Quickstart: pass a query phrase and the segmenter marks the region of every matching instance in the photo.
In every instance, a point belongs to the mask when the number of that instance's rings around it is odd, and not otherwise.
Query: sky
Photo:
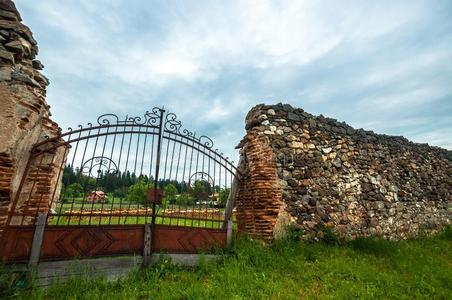
[[[244,120],[247,112],[256,104],[289,103],[316,115],[321,114],[346,122],[354,127],[391,135],[404,136],[413,141],[452,149],[452,0],[407,1],[265,1],[234,1],[66,0],[15,0],[25,24],[31,28],[39,46],[39,58],[45,66],[43,73],[51,80],[46,95],[53,117],[63,129],[96,120],[100,114],[115,113],[120,116],[138,116],[155,106],[162,106],[178,115],[185,128],[211,137],[219,149],[233,159],[239,156],[235,147],[244,135]]]

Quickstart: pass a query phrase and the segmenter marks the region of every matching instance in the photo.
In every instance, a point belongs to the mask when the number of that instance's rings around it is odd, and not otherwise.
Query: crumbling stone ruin
[[[286,226],[291,224],[302,229],[307,236],[317,234],[320,230],[329,227],[345,238],[375,235],[390,239],[402,239],[414,236],[421,231],[433,232],[450,223],[452,208],[452,151],[426,145],[413,143],[404,138],[377,134],[362,129],[356,130],[344,123],[321,116],[315,116],[286,104],[272,105],[256,105],[246,116],[246,135],[239,145],[241,153],[241,168],[244,173],[244,179],[238,188],[237,209],[237,219],[239,230],[266,239],[272,239],[284,234]]]
[[[45,101],[46,88],[50,81],[39,71],[44,68],[40,61],[35,59],[38,52],[38,46],[29,28],[21,23],[21,17],[13,2],[9,0],[0,0],[0,132],[0,228],[6,222],[8,208],[14,200],[30,155],[30,151],[33,145],[47,137],[56,136],[60,131],[58,125],[50,119],[49,105]],[[32,161],[30,165],[30,176],[22,190],[22,196],[18,198],[20,210],[48,210],[46,203],[51,184],[55,184],[55,175],[57,171],[55,166],[59,165],[57,160],[62,159],[62,154],[53,161],[46,161],[45,156],[38,171],[37,162]],[[30,195],[30,187],[35,184],[34,193]],[[44,205],[37,205],[39,200]]]

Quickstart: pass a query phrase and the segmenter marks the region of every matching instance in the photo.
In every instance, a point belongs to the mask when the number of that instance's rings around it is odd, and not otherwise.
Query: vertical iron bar
[[[58,226],[59,222],[61,216],[64,203],[66,199],[66,190],[68,185],[70,185],[70,181],[73,171],[75,174],[74,169],[74,165],[75,159],[77,152],[83,127],[82,125],[78,125],[80,131],[77,139],[76,146],[72,155],[72,160],[70,166],[70,173],[66,181],[66,186],[64,190],[63,195],[60,195],[60,209],[56,211],[58,215],[57,218],[57,224]],[[71,132],[67,140],[69,141],[72,134]],[[77,176],[76,175],[76,179],[77,181],[74,183],[78,183]],[[69,212],[72,213],[72,212],[73,211]],[[72,132],[72,127],[71,130]]]
[[[42,167],[43,160],[44,158],[45,152],[44,152],[40,154],[41,156],[41,157],[37,170],[33,184],[30,190],[30,192],[28,198],[25,200],[28,201],[31,199],[33,192],[33,190],[35,186]],[[24,214],[22,217],[20,225],[23,225],[26,215]],[[16,208],[17,207],[14,207],[14,212]],[[15,205],[17,204],[16,202]],[[25,177],[24,179],[26,179]],[[32,156],[32,153],[31,154]]]
[[[139,126],[138,129],[139,131],[137,135],[136,153],[135,158],[134,168],[134,172],[135,176],[137,175],[136,172],[137,161],[138,157],[140,141],[141,133],[141,126]],[[136,223],[138,223],[138,218],[140,202],[136,203]],[[137,176],[139,177],[135,177],[138,179],[137,183],[138,182],[142,179],[140,177],[141,175]]]
[[[167,168],[168,156],[170,145],[170,140],[171,134],[172,133],[168,132],[167,142],[166,149],[165,159],[164,168],[163,179],[165,182],[167,178],[166,176]],[[159,209],[160,210],[159,214],[161,214],[161,223],[164,224],[166,210],[164,207],[160,206]],[[163,135],[162,136],[163,138]]]
[[[199,159],[199,143],[197,143],[196,152],[196,162],[195,167],[196,165],[195,173],[193,174],[197,174],[198,173]],[[195,207],[197,210],[197,206],[195,201],[195,204],[192,210],[192,214],[191,225],[192,228],[194,226],[195,212]],[[193,137],[194,139],[193,144],[196,142],[195,135]],[[195,175],[195,181],[194,183],[196,187],[196,176],[198,175]],[[199,212],[200,208],[198,211],[198,215],[199,217]],[[200,202],[199,206],[201,205],[201,201],[198,202]]]
[[[114,149],[115,148],[117,132],[118,126],[115,126],[115,130],[112,144],[111,148],[109,165],[108,168],[109,171],[111,167],[111,163],[113,159]],[[108,225],[112,224],[111,223],[111,217],[113,212],[113,208],[115,199],[114,195],[115,191],[113,189],[112,196],[110,210],[108,222]],[[116,181],[118,178],[118,174],[120,173],[118,167],[117,168],[114,174],[116,178]],[[99,219],[99,226],[101,223],[101,219]],[[102,206],[102,211],[103,209],[103,204]]]
[[[150,158],[149,174],[148,183],[148,190],[150,187],[152,175],[152,168],[154,152],[155,133],[155,128],[153,128],[152,135],[152,140]],[[146,202],[145,222],[145,224],[147,224],[148,216],[149,211],[148,210],[149,203]],[[155,185],[155,183],[153,184]],[[155,186],[153,187],[155,188]],[[147,199],[146,200],[147,202]]]
[[[88,123],[89,127],[89,131],[88,132],[84,150],[80,164],[79,172],[77,181],[79,182],[82,175],[83,170],[83,166],[86,153],[91,134],[92,123]],[[70,225],[71,216],[73,212],[74,204],[75,200],[75,196],[73,194],[73,198],[71,206],[70,214],[71,214],[68,219],[68,225]],[[84,204],[85,192],[85,185],[83,188],[83,193],[84,193],[82,201],[82,205],[80,209],[80,213],[82,212]],[[81,213],[79,216],[78,225],[80,225],[82,216]]]
[[[188,147],[188,141],[187,144],[185,147],[184,163],[183,172],[183,177],[184,187],[186,190],[185,192],[188,194],[189,190],[190,180],[190,172],[188,175],[188,181],[185,181],[185,173],[187,165],[187,161]],[[186,226],[187,221],[186,217],[187,215],[188,205],[188,201],[187,201],[184,206],[185,206],[184,219],[183,217],[184,222],[184,226]],[[190,195],[185,195],[188,197]],[[181,137],[181,141],[183,140]],[[188,183],[188,187],[187,185]]]
[[[216,183],[216,163],[217,165],[216,158],[217,152],[215,151],[210,151],[214,153],[213,160],[213,181],[214,185],[213,190],[218,193],[218,202],[216,203],[219,203],[220,195],[221,190],[220,192],[219,188],[217,192]],[[214,221],[216,218],[215,219],[212,215],[212,228],[214,225]],[[220,210],[220,208],[218,205],[218,210]]]
[[[129,143],[127,153],[125,169],[126,175],[127,177],[127,170],[129,162],[130,152],[133,136],[134,124],[132,124],[132,128],[131,129]],[[128,207],[125,213],[124,224],[126,224],[130,209],[131,203],[130,199],[128,199],[129,202]],[[130,173],[130,178],[132,178],[132,177],[133,172],[131,175]],[[133,181],[132,184],[135,184]]]
[[[66,143],[64,153],[61,164],[59,169],[57,178],[56,182],[52,196],[48,209],[48,213],[47,211],[46,214],[50,214],[49,213],[52,208],[55,196],[58,186],[59,180],[62,173],[64,177],[64,167],[67,160],[67,153],[69,149],[70,145]]]
[[[107,127],[106,133],[103,146],[98,169],[97,173],[95,186],[94,191],[96,192],[99,186],[99,179],[101,175],[102,177],[102,169],[101,171],[102,165],[102,161],[104,157],[108,136],[109,131],[109,127]],[[94,212],[95,197],[92,202],[92,204],[89,217],[89,224],[91,225],[92,216]],[[101,209],[99,216],[99,223],[101,222],[103,210],[103,203],[105,200],[105,190],[104,193],[104,198],[102,202]],[[101,127],[98,132],[98,135],[101,130]]]
[[[156,210],[156,205],[155,201],[157,198],[157,190],[159,186],[158,182],[159,178],[160,159],[161,153],[161,147],[164,129],[161,127],[163,127],[164,109],[159,109],[160,111],[160,119],[158,131],[157,151],[156,160],[156,165],[154,182],[154,200],[152,204],[152,217],[151,221],[152,227],[152,232],[155,228],[156,216],[155,208]],[[153,239],[154,238],[155,234],[152,234]]]
[[[202,210],[203,212],[202,206],[202,202],[200,202],[200,206],[198,214],[199,224],[198,222],[198,227],[203,227],[201,226],[202,220],[201,222],[202,214]],[[204,154],[200,154],[202,155],[202,165],[201,170],[203,178],[204,178],[205,169],[204,171],[205,164],[204,166],[205,155]],[[208,197],[207,200],[205,200],[203,205],[207,207],[208,205]],[[206,185],[205,181],[204,183],[203,181],[203,185]],[[206,179],[208,183],[208,176]],[[208,175],[208,172],[207,173]]]
[[[214,187],[214,183],[213,181],[213,186],[210,187],[211,199],[210,198],[207,205],[206,203],[206,211],[204,221],[204,227],[208,227],[209,212],[209,208],[212,216],[213,209],[213,205]],[[207,157],[207,173],[210,177],[210,159],[211,158]],[[203,158],[203,166],[204,164],[204,159],[206,155],[204,153]],[[206,152],[211,150],[207,149],[206,148]],[[209,183],[210,185],[210,180]]]
[[[146,130],[144,135],[145,135],[143,144],[143,148],[141,161],[140,176],[143,176],[144,178],[143,172],[143,168],[145,160],[145,155],[147,143],[148,130],[148,126],[146,126]],[[146,209],[147,211],[147,205],[146,203],[147,199],[145,199],[145,201],[143,209]],[[138,217],[139,209],[137,212],[137,224],[139,223],[139,219]],[[146,220],[146,215],[144,219]],[[146,223],[146,222],[147,221],[143,222]],[[149,182],[149,177],[148,180]],[[147,182],[146,184],[148,184]]]
[[[127,123],[127,116],[126,119],[124,122],[124,126],[122,134],[121,144],[119,153],[118,164],[117,169],[119,173],[120,171],[120,166],[122,157],[123,145],[124,147],[125,134]],[[122,180],[122,174],[120,180],[122,183],[123,184],[121,188],[122,190],[122,196],[120,196],[119,211],[120,212],[122,212],[122,204],[124,196],[124,183]],[[120,224],[121,215],[119,212],[118,219],[118,224]],[[111,224],[111,220],[112,216],[110,213],[109,224]],[[122,173],[125,174],[127,173]]]
[[[172,144],[173,144],[172,151],[170,168],[169,177],[169,181],[171,185],[172,176],[172,172],[174,163],[175,145],[176,146],[177,135],[174,135],[174,139],[175,139]],[[170,226],[172,222],[172,218],[171,214],[174,213],[174,208],[173,204],[169,203],[166,204],[172,208],[170,209],[169,210],[169,222]],[[177,173],[175,176],[175,180],[177,183]]]
[[[182,144],[183,143],[179,142],[179,147],[178,158],[176,166],[176,181],[179,187],[183,181],[182,181],[179,182],[177,179],[179,175],[179,169],[180,159],[182,148]],[[178,209],[177,216],[177,221],[176,225],[179,226],[179,223],[181,211],[181,208],[180,201],[178,205],[176,202],[177,211]],[[182,193],[182,187],[180,192]],[[176,193],[179,193],[179,189],[178,192]],[[180,198],[180,193],[179,196]],[[182,179],[183,180],[183,176]]]
[[[94,158],[96,154],[97,146],[99,140],[99,136],[101,129],[100,127],[97,132],[96,137],[93,153],[91,159],[90,166],[89,170],[90,172],[88,176],[90,178],[92,168],[93,168]],[[92,208],[90,213],[89,216],[89,223],[87,224],[91,225],[91,220],[92,210],[94,205],[94,201],[96,200],[93,200]],[[86,195],[84,194],[83,198],[82,207],[80,211],[83,215],[83,209],[85,201]],[[96,181],[95,190],[97,186],[97,179],[96,177]],[[88,184],[85,186],[88,186],[89,182],[89,178],[88,180]],[[80,226],[80,221],[79,224]],[[81,222],[81,219],[80,220]]]

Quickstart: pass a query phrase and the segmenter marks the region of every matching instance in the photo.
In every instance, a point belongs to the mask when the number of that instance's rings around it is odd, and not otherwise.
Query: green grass
[[[84,216],[80,218],[79,216],[55,216],[50,219],[49,224],[52,225],[94,225],[100,224],[104,225],[113,224],[145,224],[151,222],[152,207],[148,207],[148,216],[133,216],[133,212],[128,216],[113,216],[110,218],[107,214],[101,217],[97,216]],[[113,203],[97,203],[87,202],[83,203],[83,198],[76,198],[74,203],[58,203],[57,208],[58,212],[62,213],[66,212],[82,210],[86,212],[101,210],[107,211],[111,209],[146,209],[146,207],[139,204],[127,202],[125,199],[121,201],[117,198]],[[156,224],[160,224],[195,227],[216,228],[220,227],[222,223],[222,219],[214,220],[199,220],[195,217],[190,219],[190,213],[187,218],[181,217],[156,217]],[[200,209],[204,212],[205,207],[193,205],[194,206],[184,206],[180,207],[181,210],[190,209]],[[169,205],[166,209],[179,209],[178,205]],[[157,206],[157,214],[163,214],[166,212]],[[223,212],[225,208],[221,208],[220,211]]]
[[[198,267],[176,267],[166,260],[162,260],[159,264],[146,269],[131,272],[127,278],[114,282],[108,282],[98,277],[78,277],[64,283],[57,283],[46,289],[35,288],[10,290],[9,294],[18,299],[306,299],[451,299],[452,291],[452,232],[450,228],[443,233],[433,237],[397,242],[388,241],[371,238],[362,238],[346,243],[338,243],[329,241],[312,243],[289,240],[281,241],[268,246],[244,238],[240,239],[215,262],[204,262]]]
[[[140,216],[136,217],[136,216],[119,217],[115,216],[110,220],[108,216],[98,217],[91,217],[91,221],[89,217],[82,217],[82,219],[79,223],[79,217],[74,216],[70,218],[65,216],[60,217],[58,222],[58,217],[54,217],[49,223],[51,225],[95,225],[99,224],[104,225],[126,224],[130,225],[139,224],[149,224],[151,221],[151,216],[149,215],[148,217]],[[214,221],[210,220],[202,220],[192,219],[180,217],[181,218],[174,217],[170,218],[166,217],[156,217],[155,224],[173,225],[191,227],[216,228],[220,227],[223,221],[223,220]]]

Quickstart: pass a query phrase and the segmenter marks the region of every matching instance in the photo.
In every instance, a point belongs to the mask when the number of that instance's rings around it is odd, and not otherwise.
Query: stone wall
[[[331,227],[336,233],[347,238],[376,235],[391,239],[402,239],[414,236],[421,230],[429,234],[450,223],[452,208],[452,152],[436,147],[413,143],[404,138],[377,134],[360,129],[356,130],[342,122],[321,116],[314,116],[298,108],[293,108],[289,105],[257,105],[246,116],[246,135],[238,147],[241,151],[241,168],[244,172],[244,178],[238,189],[237,204],[237,218],[239,230],[269,240],[283,233],[286,225],[291,224],[300,228],[308,235],[317,235],[322,228]]]
[[[49,106],[45,101],[46,88],[50,81],[39,71],[44,68],[40,61],[35,59],[38,52],[38,46],[29,28],[21,23],[21,17],[12,1],[6,0],[0,0],[0,125],[0,228],[5,222],[8,210],[16,196],[17,191],[29,158],[32,146],[46,137],[54,136],[60,133],[59,127],[50,118]],[[42,188],[38,189],[39,182],[31,192],[31,186],[36,180],[27,180],[23,192],[23,197],[18,197],[20,210],[45,210],[49,208],[46,202],[48,197],[42,193]],[[48,168],[44,165],[39,176],[42,182],[42,176],[48,176],[47,188],[51,189],[52,179],[59,170],[54,167]],[[61,154],[52,160],[52,165],[58,165],[62,158]],[[41,208],[35,203],[37,198],[34,194],[39,193],[40,200],[44,203]],[[30,169],[37,168],[38,161],[31,161]],[[35,197],[35,201],[27,202],[31,193],[31,198]],[[49,158],[43,158],[44,163]]]

